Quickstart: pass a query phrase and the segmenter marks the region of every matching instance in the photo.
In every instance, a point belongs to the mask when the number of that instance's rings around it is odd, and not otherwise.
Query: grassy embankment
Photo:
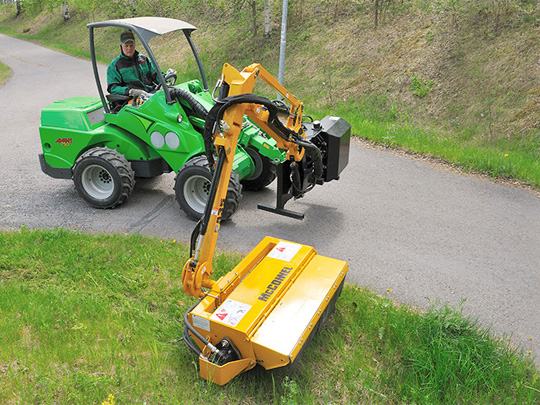
[[[0,64],[0,86],[4,84],[8,81],[12,74],[12,73],[11,69],[7,66],[1,63]]]
[[[191,403],[203,401],[222,403],[281,403],[296,404],[319,403],[538,403],[540,396],[540,375],[528,355],[513,350],[507,342],[491,337],[488,330],[479,329],[475,322],[462,316],[459,308],[435,307],[425,313],[395,304],[386,296],[378,296],[367,290],[347,285],[337,305],[336,313],[309,346],[298,372],[289,378],[257,369],[239,376],[223,388],[199,380],[196,359],[183,342],[178,341],[183,329],[182,315],[194,301],[180,290],[180,271],[188,253],[186,247],[173,241],[130,235],[86,235],[63,230],[33,231],[24,229],[14,232],[0,232],[0,403],[100,403],[113,395],[115,403]],[[219,254],[216,261],[217,277],[232,269],[241,257],[233,254]]]
[[[342,116],[352,123],[354,134],[382,145],[440,158],[460,168],[540,187],[540,76],[538,70],[540,6],[537,1],[517,1],[450,2],[417,0],[405,2],[384,2],[377,28],[373,24],[374,11],[371,2],[344,0],[326,1],[305,0],[290,4],[285,85],[305,103],[307,113],[318,117],[328,114]],[[235,12],[197,2],[176,2],[164,0],[160,2],[147,1],[138,3],[138,15],[159,15],[180,17],[197,25],[199,29],[194,35],[212,86],[218,77],[222,63],[228,62],[240,68],[254,61],[260,62],[272,72],[277,72],[280,15],[279,2],[275,2],[273,11],[274,31],[270,38],[262,37],[262,11],[258,12],[258,33],[253,35],[250,8]],[[79,56],[89,56],[85,22],[128,16],[130,9],[107,2],[85,2],[71,5],[71,20],[63,22],[58,4],[48,11],[29,11],[30,4],[47,4],[43,1],[26,2],[28,10],[15,19],[15,6],[0,7],[0,31],[40,42]],[[175,67],[186,78],[194,78],[195,65],[189,61],[188,52],[180,49],[181,41],[168,38],[154,44],[161,56],[162,68]],[[97,33],[98,51],[103,61],[110,61],[118,52],[117,33]]]

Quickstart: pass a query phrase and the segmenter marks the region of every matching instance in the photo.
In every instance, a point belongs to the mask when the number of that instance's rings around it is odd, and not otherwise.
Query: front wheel
[[[134,172],[124,155],[113,149],[105,148],[94,148],[85,152],[76,160],[73,171],[73,179],[76,189],[81,197],[85,200],[92,206],[98,208],[113,208],[125,202],[130,195],[134,187],[135,181]]]
[[[241,182],[245,190],[254,191],[260,190],[272,183],[276,176],[276,165],[269,158],[262,155],[252,146],[248,146],[245,150],[253,161],[255,169],[254,173],[248,178],[244,178]]]
[[[196,156],[183,165],[176,177],[174,187],[177,201],[184,212],[193,220],[199,220],[204,214],[205,207],[209,197],[212,178],[212,174],[210,168],[210,164],[205,156]],[[237,174],[233,172],[230,179],[226,198],[221,217],[222,221],[230,218],[237,209],[240,201],[242,188]]]

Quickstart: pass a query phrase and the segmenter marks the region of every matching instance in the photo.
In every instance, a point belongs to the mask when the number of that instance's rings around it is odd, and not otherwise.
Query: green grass
[[[196,360],[179,339],[182,331],[182,315],[194,300],[181,292],[180,270],[187,257],[187,249],[178,243],[133,235],[86,235],[62,230],[34,231],[0,232],[0,403],[187,403],[212,401],[219,403],[515,403],[540,403],[539,372],[528,355],[513,349],[507,341],[494,338],[475,321],[463,316],[460,309],[436,304],[425,314],[364,289],[347,285],[327,328],[312,341],[298,373],[289,378],[257,369],[236,378],[223,388],[199,380]],[[463,168],[540,186],[539,148],[540,132],[534,129],[522,135],[513,132],[504,138],[484,136],[489,124],[470,123],[464,130],[419,119],[403,100],[367,93],[342,101],[341,93],[364,79],[356,77],[362,72],[352,63],[344,69],[329,55],[315,67],[311,62],[329,40],[320,34],[320,28],[306,29],[297,17],[304,2],[291,9],[287,72],[310,83],[287,83],[306,104],[307,111],[317,117],[329,114],[341,116],[351,122],[354,134],[389,147],[437,156]],[[79,56],[88,57],[87,22],[105,18],[81,16],[74,5],[72,20],[66,23],[43,12],[14,18],[13,6],[1,6],[0,10],[1,32],[40,43]],[[268,68],[275,70],[275,49],[244,34],[241,28],[223,26],[221,30],[195,12],[200,29],[195,36],[212,85],[224,61],[240,68],[251,61],[254,54]],[[109,32],[96,37],[102,61],[109,61],[119,51]],[[435,90],[426,80],[408,88],[404,94],[420,91],[416,107],[430,104]],[[240,259],[239,255],[221,254],[216,259],[218,275],[230,270]],[[189,79],[195,66],[174,65],[176,61],[168,63]],[[176,47],[163,44],[163,51],[184,62]],[[436,42],[440,32],[433,28],[429,42]],[[468,103],[453,107],[461,115]],[[394,83],[394,76],[383,76],[382,90],[385,79]],[[428,80],[424,72],[416,72],[417,77]],[[308,69],[299,69],[307,61]]]
[[[241,375],[222,388],[198,378],[197,361],[179,338],[182,332],[182,316],[193,300],[181,291],[180,272],[187,255],[187,248],[174,241],[131,235],[87,235],[59,229],[30,231],[24,228],[19,231],[0,232],[0,399],[0,403],[102,403],[113,394],[115,403],[191,403],[204,401],[251,404],[358,403],[538,403],[540,396],[539,372],[528,355],[512,349],[506,341],[493,338],[474,321],[463,316],[459,309],[437,304],[425,313],[395,303],[368,290],[347,285],[338,303],[336,312],[324,329],[311,343],[297,373],[289,377],[256,369]],[[217,276],[231,269],[241,258],[234,254],[219,254],[216,260]]]
[[[4,84],[11,78],[12,74],[12,73],[11,69],[7,66],[1,63],[0,64],[0,86]]]
[[[468,137],[467,132],[459,133],[453,133],[438,129],[422,128],[407,121],[406,113],[398,111],[392,108],[380,109],[366,101],[362,108],[358,108],[353,114],[352,110],[358,107],[350,104],[337,104],[334,109],[335,115],[347,117],[353,128],[355,135],[365,139],[387,147],[439,158],[465,171],[482,173],[497,179],[516,180],[540,189],[540,160],[538,154],[540,147],[540,132],[527,137],[515,136],[510,139],[479,143],[477,139]]]

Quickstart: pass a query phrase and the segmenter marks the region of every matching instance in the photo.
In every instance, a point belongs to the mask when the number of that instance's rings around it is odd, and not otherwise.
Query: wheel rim
[[[203,213],[207,201],[209,197],[211,184],[209,180],[205,177],[200,175],[196,175],[190,177],[184,184],[184,197],[188,205],[193,209],[198,212]]]
[[[90,165],[84,169],[81,178],[81,183],[85,191],[93,198],[98,200],[102,200],[106,199],[112,195],[114,188],[114,181],[110,172],[101,166],[99,165]]]

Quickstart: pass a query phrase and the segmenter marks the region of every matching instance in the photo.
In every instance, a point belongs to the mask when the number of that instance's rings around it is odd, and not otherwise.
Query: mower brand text
[[[275,291],[280,284],[285,280],[288,274],[292,271],[292,267],[284,267],[267,287],[266,291],[259,296],[258,299],[262,301],[266,302]]]

